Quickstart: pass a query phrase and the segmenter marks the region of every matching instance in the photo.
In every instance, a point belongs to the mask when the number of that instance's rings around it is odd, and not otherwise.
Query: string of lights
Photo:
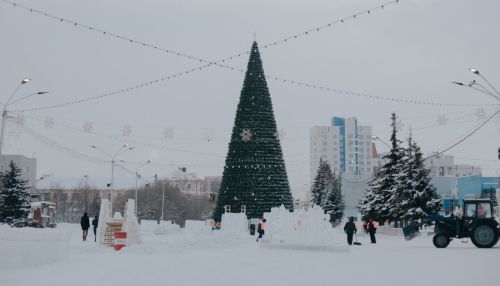
[[[50,18],[64,24],[67,24],[97,33],[101,35],[125,41],[125,42],[157,50],[168,54],[186,58],[194,61],[207,63],[209,65],[214,65],[238,58],[249,54],[249,51],[241,52],[225,58],[214,61],[211,61],[187,54],[182,52],[164,48],[156,45],[144,42],[104,30],[97,27],[85,24],[79,23],[73,20],[55,15],[50,13],[23,5],[13,1],[5,0],[0,0],[2,2],[12,5],[12,7],[22,9],[31,13]],[[284,38],[264,44],[261,48],[269,48],[315,33],[332,28],[336,25],[342,24],[356,19],[364,15],[370,15],[377,11],[381,11],[385,8],[397,4],[401,0],[393,0],[369,9],[364,10],[343,18],[335,20],[325,24],[311,28],[307,30],[293,34]]]
[[[266,78],[287,84],[300,87],[323,91],[335,95],[352,96],[362,98],[408,104],[422,105],[440,107],[478,107],[491,106],[495,104],[442,103],[430,101],[420,100],[405,99],[390,97],[385,97],[350,91],[342,90],[321,85],[302,81],[292,80],[270,75],[265,75]],[[209,67],[210,65],[199,66],[182,72],[169,75],[162,78],[139,84],[100,95],[87,97],[63,103],[25,109],[12,110],[16,112],[29,112],[34,111],[47,110],[64,107],[96,100],[111,96],[123,95],[134,90],[143,88],[166,81],[174,79],[188,74],[197,70]],[[230,69],[245,73],[243,69],[236,68],[224,65]]]
[[[191,73],[214,65],[234,71],[245,72],[243,69],[233,67],[221,63],[251,53],[248,51],[241,53],[215,61],[211,61],[182,53],[143,42],[103,30],[99,28],[83,24],[39,10],[25,6],[9,0],[0,0],[0,1],[25,10],[34,13],[57,20],[62,23],[65,23],[100,33],[100,34],[124,40],[130,43],[152,48],[171,54],[202,62],[207,64],[166,76],[162,78],[139,84],[107,93],[75,100],[64,103],[32,108],[29,109],[17,110],[19,112],[23,112],[43,110],[58,108],[86,102],[129,92],[138,89],[146,87],[168,80],[180,77]],[[321,90],[326,92],[350,96],[354,96],[401,103],[438,106],[472,106],[468,104],[458,104],[438,103],[429,101],[413,100],[378,96],[343,90],[332,88],[325,86],[301,81],[291,80],[271,75],[267,75],[266,78],[292,85]],[[353,20],[362,15],[368,15],[378,10],[382,10],[388,6],[397,4],[400,1],[396,0],[365,10],[361,11],[350,16],[298,33],[292,35],[276,41],[267,43],[262,46],[263,49],[282,43],[308,35],[314,32],[318,32],[331,27],[337,24],[342,24],[350,20]],[[483,105],[473,105],[476,106],[485,106]]]

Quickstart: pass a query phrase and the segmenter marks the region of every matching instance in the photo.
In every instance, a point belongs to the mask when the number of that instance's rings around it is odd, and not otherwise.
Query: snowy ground
[[[143,244],[126,248],[120,252],[97,247],[92,240],[85,242],[80,241],[80,230],[78,225],[59,225],[57,231],[72,233],[67,258],[40,266],[7,267],[5,262],[24,252],[27,245],[32,250],[44,245],[43,241],[31,241],[15,242],[1,235],[13,231],[4,225],[0,227],[0,286],[21,285],[55,286],[62,285],[80,286],[119,285],[173,285],[177,286],[186,285],[206,286],[215,285],[288,285],[419,285],[500,285],[500,243],[494,249],[477,249],[470,243],[464,243],[454,240],[447,249],[435,249],[429,236],[421,236],[409,242],[400,237],[378,235],[377,245],[369,245],[367,236],[359,237],[363,245],[350,247],[348,252],[328,252],[267,249],[262,248],[250,237],[239,238],[222,236],[220,232],[198,232],[176,231],[162,235],[153,234],[153,225],[143,224]],[[338,229],[333,245],[344,245],[345,235]],[[47,230],[27,229],[28,232],[53,231]],[[45,255],[42,250],[37,255]]]

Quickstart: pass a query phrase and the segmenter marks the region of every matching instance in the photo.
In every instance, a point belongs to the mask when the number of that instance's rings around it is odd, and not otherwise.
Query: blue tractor
[[[498,242],[500,235],[500,228],[498,220],[493,215],[493,204],[491,200],[487,199],[467,199],[463,201],[463,214],[458,216],[454,215],[446,216],[436,215],[432,214],[427,216],[427,220],[435,221],[435,225],[433,241],[434,245],[438,248],[446,248],[453,238],[470,238],[473,244],[479,248],[491,248]]]

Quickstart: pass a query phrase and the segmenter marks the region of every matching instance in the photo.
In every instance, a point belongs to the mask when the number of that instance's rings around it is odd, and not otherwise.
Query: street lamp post
[[[135,147],[131,147],[126,144],[124,144],[116,153],[112,154],[109,153],[100,148],[95,145],[90,145],[91,148],[98,150],[110,158],[111,166],[111,174],[110,195],[110,205],[111,215],[113,215],[112,206],[113,195],[114,189],[114,165],[116,161],[117,156],[118,156],[129,150],[135,149],[133,148]]]
[[[160,180],[164,180],[160,182],[162,187],[162,197],[161,214],[161,220],[164,221],[164,203],[165,195],[164,197],[165,191],[165,184],[167,184],[167,181],[165,180],[171,179],[175,179],[176,177],[175,176],[171,177],[168,177],[160,178]]]
[[[500,101],[500,93],[484,76],[480,73],[478,69],[472,68],[470,68],[469,71],[476,75],[478,75],[493,91],[494,92],[491,91],[487,88],[479,83],[475,80],[474,80],[467,84],[460,82],[451,82],[454,84],[465,87],[468,87],[484,94],[486,94],[493,97],[498,101]]]
[[[136,168],[135,175],[135,212],[136,218],[138,213],[137,207],[138,209],[138,179],[139,175],[138,171],[143,167],[152,162],[152,160],[147,160],[146,162],[142,164],[138,167]]]
[[[7,108],[11,105],[17,103],[26,99],[34,95],[39,95],[49,93],[44,91],[42,92],[36,92],[20,98],[13,101],[12,100],[17,93],[17,92],[21,87],[22,86],[30,81],[29,77],[25,79],[23,79],[10,96],[5,104],[1,102],[0,102],[3,106],[2,115],[2,119],[0,131],[0,156],[2,153],[3,145],[4,141],[5,125],[6,120],[11,117],[9,117]]]

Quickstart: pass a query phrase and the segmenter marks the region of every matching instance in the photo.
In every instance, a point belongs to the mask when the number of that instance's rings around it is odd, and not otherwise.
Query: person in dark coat
[[[85,212],[81,219],[81,226],[83,233],[83,241],[86,241],[86,238],[88,234],[88,230],[90,226],[90,223],[89,218],[87,213]]]
[[[376,243],[376,239],[375,235],[376,231],[376,223],[374,219],[371,219],[368,223],[367,228],[368,232],[370,235],[370,237],[371,243],[375,244]]]
[[[92,221],[93,228],[95,239],[96,242],[96,235],[98,224],[98,216],[96,215]]]
[[[354,217],[350,217],[348,222],[346,223],[344,227],[344,231],[347,235],[347,241],[349,245],[352,245],[353,240],[353,236],[357,231],[356,225],[355,225],[354,221]]]
[[[265,227],[266,219],[262,219],[264,220],[259,221],[257,231],[259,236],[258,237],[256,241],[257,241],[261,238],[262,238],[265,233],[264,228],[265,230]]]

